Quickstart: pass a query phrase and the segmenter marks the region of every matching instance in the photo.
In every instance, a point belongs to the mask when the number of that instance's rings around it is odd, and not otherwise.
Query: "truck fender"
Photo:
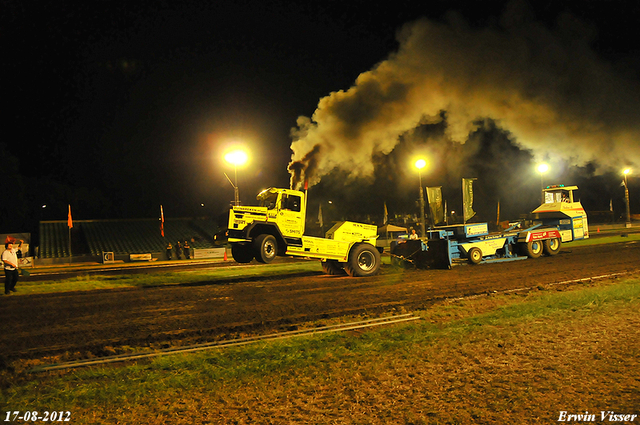
[[[523,242],[527,243],[533,241],[540,241],[550,239],[560,239],[561,237],[560,232],[556,229],[537,229],[520,233],[518,238],[518,242]]]

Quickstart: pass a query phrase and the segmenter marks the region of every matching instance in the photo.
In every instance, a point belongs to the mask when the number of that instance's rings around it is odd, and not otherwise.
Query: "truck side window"
[[[282,201],[282,209],[285,210],[290,210],[296,212],[300,212],[301,200],[302,199],[298,196],[294,195],[284,195]]]

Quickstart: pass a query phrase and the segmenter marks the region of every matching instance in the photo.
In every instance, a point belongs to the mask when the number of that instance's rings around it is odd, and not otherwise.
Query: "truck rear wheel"
[[[328,260],[326,261],[320,261],[324,272],[329,275],[346,275],[343,264],[335,260]]]
[[[481,251],[480,248],[474,247],[468,251],[468,259],[470,263],[475,265],[479,264],[482,260],[482,256],[483,256]]]
[[[533,258],[538,258],[542,255],[543,249],[543,245],[542,241],[536,240],[532,241],[530,241],[523,246],[524,250],[524,252],[528,257]]]
[[[241,263],[249,263],[254,258],[254,254],[252,249],[250,245],[234,243],[231,247],[232,256],[236,262]]]
[[[361,243],[353,246],[349,254],[349,258],[343,269],[352,277],[360,277],[375,275],[379,270],[381,261],[380,254],[376,248],[370,244],[366,243]]]
[[[561,239],[555,238],[551,239],[549,239],[544,241],[544,253],[549,256],[553,256],[558,254],[560,250],[561,246]]]
[[[255,239],[254,242],[255,256],[256,260],[262,263],[268,263],[272,262],[275,258],[277,254],[277,242],[274,236],[267,234],[262,234]]]

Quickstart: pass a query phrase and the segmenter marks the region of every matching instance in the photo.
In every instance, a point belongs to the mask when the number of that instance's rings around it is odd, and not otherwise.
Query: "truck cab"
[[[265,262],[269,262],[277,255],[284,255],[287,245],[300,245],[305,228],[305,194],[299,191],[288,189],[269,188],[257,194],[258,206],[235,206],[230,210],[227,229],[227,241],[232,244],[232,253],[237,262],[250,262],[254,257],[254,250],[251,245],[260,235],[270,235],[268,239],[262,241],[267,256],[256,258]]]
[[[276,223],[283,237],[299,238],[304,234],[305,226],[305,213],[306,209],[304,193],[297,190],[269,188],[259,193],[257,197],[260,207],[267,208],[266,217],[266,221]]]

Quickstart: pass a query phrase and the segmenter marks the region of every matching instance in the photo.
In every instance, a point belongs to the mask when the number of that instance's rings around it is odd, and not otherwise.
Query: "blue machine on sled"
[[[392,264],[412,264],[419,268],[439,268],[448,269],[456,262],[467,261],[473,264],[488,262],[509,261],[540,257],[543,253],[550,256],[556,255],[560,250],[562,243],[589,238],[587,216],[580,202],[574,202],[573,192],[578,186],[549,186],[544,191],[545,203],[532,212],[533,224],[525,228],[522,223],[518,222],[501,232],[489,233],[487,223],[471,223],[436,227],[427,231],[424,239],[392,242],[391,251]]]

